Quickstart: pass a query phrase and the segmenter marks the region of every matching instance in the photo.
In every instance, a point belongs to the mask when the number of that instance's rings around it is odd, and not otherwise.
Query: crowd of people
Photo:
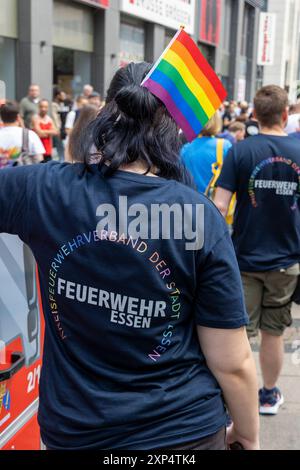
[[[53,158],[52,141],[59,159],[75,163],[62,165],[58,162],[0,171],[0,231],[19,235],[32,249],[39,267],[47,331],[40,391],[39,421],[44,442],[49,449],[225,449],[235,445],[251,450],[259,449],[259,414],[276,415],[284,401],[278,382],[283,361],[283,333],[292,322],[291,307],[300,272],[299,151],[299,106],[289,107],[287,92],[276,86],[267,86],[257,92],[253,104],[226,102],[192,143],[184,143],[178,127],[161,101],[140,85],[152,64],[138,63],[121,68],[113,78],[102,110],[100,96],[88,85],[68,110],[64,93],[57,89],[52,103],[39,99],[39,88],[33,84],[20,104],[6,103],[1,108],[0,142],[2,167],[15,160],[16,146],[24,153],[24,129],[28,129],[29,153],[37,161],[47,162]],[[121,214],[120,196],[126,196],[130,207],[147,208],[150,215],[152,203],[204,206],[203,245],[200,250],[187,251],[183,240],[171,238],[147,239],[143,246],[118,232],[94,231],[102,208],[114,205]],[[261,333],[260,362],[264,385],[258,390],[257,374],[248,339]],[[234,197],[233,245],[225,219]],[[141,328],[141,320],[145,316],[147,326]],[[192,225],[199,223],[192,214]]]
[[[92,86],[87,84],[83,88],[82,93],[73,100],[59,87],[54,87],[52,103],[42,97],[39,85],[31,84],[28,89],[28,94],[19,103],[12,101],[3,101],[0,105],[0,168],[18,165],[25,161],[28,163],[47,162],[57,158],[61,163],[69,158],[68,147],[69,137],[84,107],[91,107],[98,112],[103,105],[100,94],[94,90]],[[26,159],[24,161],[24,154],[28,154]],[[29,147],[25,147],[27,139]]]
[[[83,86],[82,93],[72,98],[56,85],[53,89],[53,98],[52,102],[42,98],[39,85],[33,84],[28,87],[28,94],[18,103],[14,101],[4,100],[0,101],[0,129],[10,127],[10,130],[0,133],[0,168],[21,164],[19,158],[24,152],[23,144],[28,136],[15,128],[28,129],[29,153],[33,163],[49,161],[53,159],[72,162],[72,158],[68,149],[69,138],[83,108],[91,107],[98,111],[106,104],[90,83]],[[204,180],[201,185],[196,184],[199,190],[205,191],[211,175],[203,161],[207,160],[209,168],[215,160],[217,138],[225,141],[223,145],[223,157],[225,157],[229,148],[233,145],[249,137],[259,134],[259,122],[253,114],[253,105],[245,101],[238,102],[231,100],[223,103],[218,112],[201,134],[202,141],[195,139],[187,154],[202,152],[202,176]],[[300,104],[292,104],[289,108],[289,115],[285,130],[288,134],[300,139]],[[192,164],[190,155],[185,163],[188,167]],[[181,138],[182,145],[187,143],[182,133]],[[39,142],[34,135],[31,130],[39,137]],[[182,154],[185,160],[186,149]],[[30,154],[37,149],[39,153]],[[89,108],[91,117],[94,112]],[[11,138],[15,133],[15,140]],[[31,161],[28,157],[27,164]],[[197,174],[197,169],[193,169]]]

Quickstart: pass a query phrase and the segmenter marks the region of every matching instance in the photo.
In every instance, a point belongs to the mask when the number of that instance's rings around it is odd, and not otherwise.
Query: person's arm
[[[26,243],[28,242],[28,235],[30,224],[30,219],[29,207],[33,210],[29,202],[31,195],[34,191],[34,187],[33,183],[29,184],[28,179],[31,174],[39,169],[40,165],[27,165],[11,169],[4,169],[0,171],[0,233],[5,232],[5,233],[17,235]]]
[[[237,169],[235,153],[236,151],[236,145],[228,149],[227,148],[227,153],[224,152],[224,161],[221,173],[217,181],[217,187],[213,202],[217,207],[225,219],[227,215],[230,203],[233,195],[237,190],[237,185],[238,181],[237,174]]]
[[[247,450],[255,450],[259,449],[259,424],[258,401],[258,386],[255,363],[246,333],[245,328],[230,330],[217,329],[198,326],[197,330],[200,344],[209,368],[217,380],[223,392],[225,402],[228,408],[231,417],[233,421],[233,425],[230,429],[227,436],[227,445],[238,442]]]
[[[40,163],[44,161],[44,155],[40,154],[37,154],[33,156],[34,162],[35,163]]]
[[[72,110],[67,114],[65,126],[65,131],[68,137],[70,135],[74,126],[75,119],[76,115],[75,111]]]
[[[39,163],[43,161],[46,151],[39,137],[36,133],[31,130],[29,132],[29,152],[33,159],[34,163]]]
[[[209,207],[205,207],[204,244],[198,256],[197,271],[197,281],[195,293],[194,310],[200,347],[206,359],[208,368],[216,378],[223,393],[234,423],[233,429],[229,431],[229,440],[239,441],[246,449],[253,449],[258,447],[258,387],[256,379],[255,366],[245,328],[249,321],[245,305],[242,283],[239,268],[230,235],[224,219],[213,205],[213,210],[209,211]]]
[[[23,98],[20,103],[20,115],[22,118],[23,120],[25,116],[25,105],[24,98]]]
[[[37,116],[33,116],[32,121],[32,130],[41,138],[46,138],[47,136],[47,135],[46,131],[45,131],[40,128],[39,121]]]
[[[227,215],[231,199],[232,199],[233,193],[233,192],[227,190],[220,187],[217,187],[216,192],[214,198],[214,203],[219,210],[225,219]]]
[[[73,163],[73,160],[69,150],[69,142],[68,142],[65,148],[65,157],[64,161],[68,163]]]
[[[45,130],[46,136],[51,136],[49,137],[58,136],[59,134],[59,132],[55,126],[53,121],[51,118],[51,128],[49,130]]]

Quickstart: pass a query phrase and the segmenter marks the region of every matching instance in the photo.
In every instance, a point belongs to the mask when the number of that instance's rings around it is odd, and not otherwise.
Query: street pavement
[[[294,304],[293,309],[293,317],[294,321],[292,327],[287,330],[285,334],[285,350],[284,365],[278,385],[284,395],[285,401],[284,405],[281,407],[277,416],[261,416],[261,446],[262,450],[300,450],[300,306]],[[262,384],[261,374],[259,366],[258,347],[258,342],[251,345],[253,349],[258,369],[260,384]]]

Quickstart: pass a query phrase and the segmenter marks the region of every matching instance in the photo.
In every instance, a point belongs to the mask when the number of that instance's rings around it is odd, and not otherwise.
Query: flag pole
[[[158,59],[154,64],[150,71],[149,72],[143,80],[140,86],[143,86],[144,84],[149,78],[158,65],[161,60],[166,53],[177,39],[178,37],[185,28],[185,26],[181,25],[179,29],[174,36],[159,58]]]

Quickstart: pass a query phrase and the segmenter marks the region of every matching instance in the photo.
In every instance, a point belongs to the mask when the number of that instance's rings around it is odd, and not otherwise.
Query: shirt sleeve
[[[28,242],[28,227],[30,222],[29,219],[28,209],[29,205],[28,201],[32,192],[32,185],[28,185],[28,176],[33,166],[23,166],[25,167],[11,168],[0,170],[0,233],[4,232],[9,234],[18,235],[23,241]]]
[[[218,240],[205,254],[198,266],[197,285],[195,300],[195,308],[196,324],[207,327],[225,329],[234,329],[239,328],[248,324],[248,317],[245,306],[244,297],[240,273],[234,250],[228,230],[226,229]],[[216,219],[215,227],[219,225]],[[206,239],[210,238],[209,233]]]
[[[228,152],[226,157],[224,161],[220,177],[219,177],[217,182],[217,186],[232,192],[235,193],[237,189],[237,175],[235,157],[234,147],[231,147]]]
[[[44,146],[41,141],[38,135],[33,131],[29,131],[29,149],[30,155],[42,155],[46,153]]]
[[[75,111],[70,111],[67,115],[65,126],[66,129],[72,129],[74,126],[75,119],[76,115]]]

